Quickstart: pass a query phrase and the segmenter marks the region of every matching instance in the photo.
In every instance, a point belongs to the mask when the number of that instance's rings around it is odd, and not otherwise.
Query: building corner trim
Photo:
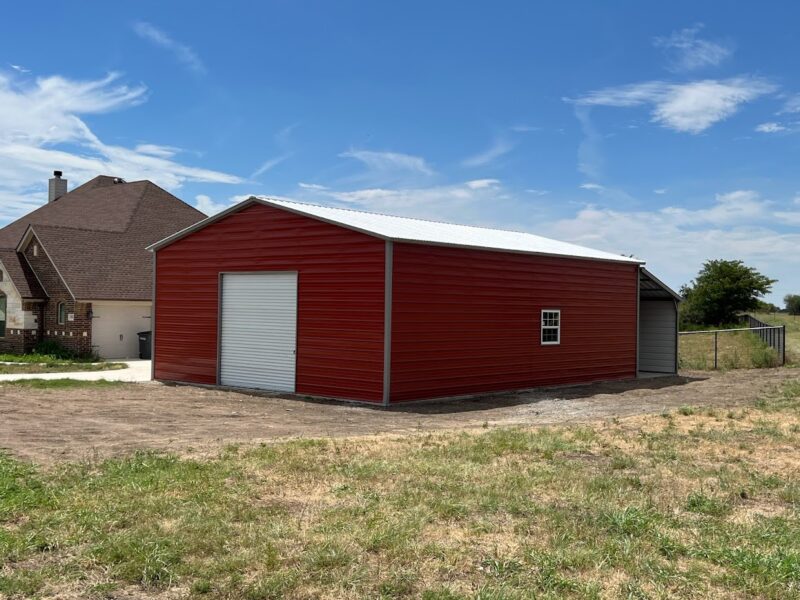
[[[640,356],[640,335],[641,331],[640,314],[641,292],[641,267],[637,267],[636,272],[636,349],[636,370],[635,377],[639,378]]]
[[[382,402],[383,406],[389,406],[391,399],[391,361],[392,315],[393,271],[393,243],[390,239],[385,241],[384,290],[384,352],[383,379]]]
[[[152,292],[151,313],[151,380],[155,380],[156,352],[156,307],[157,285],[157,253],[153,252]]]

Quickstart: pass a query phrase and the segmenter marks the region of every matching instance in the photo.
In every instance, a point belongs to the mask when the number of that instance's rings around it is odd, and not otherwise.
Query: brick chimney
[[[67,180],[62,178],[62,171],[55,170],[53,178],[49,179],[48,198],[48,203],[52,203],[67,193]]]

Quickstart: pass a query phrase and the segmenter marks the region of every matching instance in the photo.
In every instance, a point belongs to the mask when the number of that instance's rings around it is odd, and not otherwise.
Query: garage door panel
[[[142,331],[149,331],[151,327],[151,309],[150,305],[110,304],[92,303],[92,348],[100,357],[108,359],[135,358],[139,357],[139,348],[138,333]]]
[[[673,301],[657,301],[640,301],[639,332],[639,371],[648,372],[673,373],[677,371],[676,364],[677,312]]]
[[[297,292],[297,272],[263,272],[263,273],[222,274],[220,338],[220,384],[232,386],[294,392],[296,368]]]

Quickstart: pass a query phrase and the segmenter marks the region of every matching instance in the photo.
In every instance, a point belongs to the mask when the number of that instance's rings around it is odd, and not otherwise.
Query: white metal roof
[[[645,264],[641,260],[551,239],[527,233],[463,225],[310,204],[281,199],[260,196],[253,197],[150,246],[150,250],[156,250],[178,239],[254,202],[277,207],[392,241],[484,249],[512,252],[559,256],[640,264]]]
[[[394,241],[488,249],[515,252],[563,256],[635,263],[644,263],[640,260],[543,237],[528,233],[440,222],[317,205],[264,197],[257,197],[263,203],[284,208],[296,212]]]

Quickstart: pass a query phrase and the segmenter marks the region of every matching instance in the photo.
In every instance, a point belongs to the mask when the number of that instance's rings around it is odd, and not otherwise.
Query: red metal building
[[[169,381],[265,389],[383,404],[544,386],[636,377],[640,370],[676,372],[676,295],[643,268],[641,261],[527,234],[396,217],[278,200],[252,198],[155,244],[154,378]]]

